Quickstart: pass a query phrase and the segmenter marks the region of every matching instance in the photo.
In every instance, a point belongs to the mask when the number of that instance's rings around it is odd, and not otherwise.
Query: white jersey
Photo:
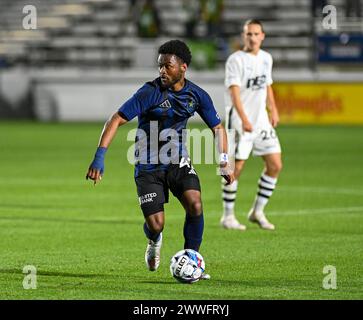
[[[229,86],[236,85],[240,87],[240,95],[242,104],[246,115],[253,128],[267,125],[269,122],[268,115],[266,110],[267,86],[272,85],[272,67],[273,61],[271,55],[265,51],[260,49],[256,55],[240,50],[230,55],[226,62],[225,73],[225,95],[226,115],[227,117],[231,115],[232,102],[229,90]],[[238,112],[234,112],[234,118]]]

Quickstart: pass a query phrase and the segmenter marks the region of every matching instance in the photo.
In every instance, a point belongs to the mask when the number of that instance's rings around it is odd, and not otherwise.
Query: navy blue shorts
[[[168,203],[169,197],[169,190],[180,200],[183,193],[188,190],[196,190],[201,191],[200,182],[197,174],[195,170],[192,166],[189,160],[189,165],[185,165],[181,166],[180,164],[171,164],[166,171],[162,170],[149,172],[145,171],[141,171],[135,179],[140,206],[145,217],[164,210],[164,203]]]

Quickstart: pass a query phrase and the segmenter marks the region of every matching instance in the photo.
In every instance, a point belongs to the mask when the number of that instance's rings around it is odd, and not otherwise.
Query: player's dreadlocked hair
[[[179,58],[189,66],[190,63],[192,58],[191,52],[187,45],[182,41],[178,40],[171,40],[161,45],[158,51],[159,54],[173,54]]]

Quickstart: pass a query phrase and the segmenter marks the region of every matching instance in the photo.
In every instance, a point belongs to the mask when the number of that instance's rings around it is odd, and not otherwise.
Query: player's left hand
[[[271,113],[270,117],[270,121],[273,128],[276,128],[279,122],[280,121],[278,112],[275,110]]]

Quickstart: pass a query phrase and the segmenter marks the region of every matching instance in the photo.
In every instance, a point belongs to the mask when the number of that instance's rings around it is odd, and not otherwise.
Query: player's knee
[[[153,222],[149,227],[151,232],[157,234],[161,233],[163,230],[164,226],[162,222]]]
[[[276,176],[281,172],[282,168],[282,162],[272,162],[274,163],[270,163],[267,167],[267,174],[271,176]]]
[[[189,204],[188,213],[189,215],[196,216],[200,215],[202,212],[202,204],[200,200],[198,199],[193,201]]]
[[[275,164],[275,170],[277,174],[281,172],[283,166],[281,161]]]

